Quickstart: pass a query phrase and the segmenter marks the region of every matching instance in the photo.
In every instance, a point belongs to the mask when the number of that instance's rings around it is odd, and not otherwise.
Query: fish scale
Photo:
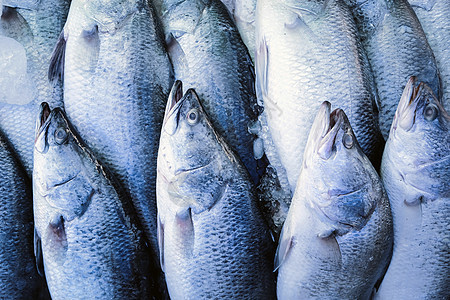
[[[379,97],[379,122],[381,131],[385,140],[387,139],[392,121],[403,90],[410,76],[416,76],[422,81],[426,82],[440,98],[442,94],[440,84],[438,68],[434,56],[421,26],[414,12],[406,0],[373,0],[369,1],[345,0],[355,16],[362,42],[366,50],[372,68]]]
[[[158,204],[158,235],[163,267],[171,299],[274,299],[275,289],[272,268],[273,247],[269,231],[257,206],[256,197],[248,172],[218,133],[216,133],[195,92],[191,88],[182,98],[181,83],[177,81],[168,102],[161,140],[158,159],[157,196]],[[187,117],[194,113],[194,122]]]
[[[162,36],[151,7],[148,7],[145,1],[131,1],[123,5],[125,17],[113,14],[112,19],[120,23],[112,25],[95,21],[91,16],[97,14],[96,8],[83,8],[84,1],[73,1],[64,32],[66,43],[64,79],[64,106],[70,120],[79,131],[81,136],[106,166],[111,169],[131,196],[153,250],[157,251],[156,234],[156,204],[155,193],[156,171],[156,158],[159,137],[164,111],[164,106],[172,79],[171,66],[164,49]],[[102,13],[110,13],[115,5],[122,5],[118,2],[102,8]],[[87,33],[87,38],[82,36]]]
[[[69,122],[61,108],[50,110],[47,104],[43,104],[37,120],[36,141],[34,150],[33,193],[35,224],[36,253],[38,257],[42,257],[41,265],[44,269],[52,299],[149,299],[156,290],[152,290],[154,277],[150,272],[152,259],[130,200],[117,184],[114,179],[84,144]]]
[[[283,227],[275,260],[275,266],[278,270],[277,291],[278,299],[369,299],[376,283],[382,276],[388,265],[393,243],[392,218],[388,199],[378,175],[368,159],[362,152],[357,142],[348,120],[342,110],[337,109],[330,114],[330,102],[325,102],[320,108],[310,133],[305,151],[302,169],[287,217]],[[350,144],[345,143],[350,138]]]
[[[36,10],[18,9],[12,9],[8,10],[9,18],[3,16],[0,23],[4,30],[0,30],[0,34],[15,39],[25,47],[27,58],[27,70],[35,90],[35,95],[28,103],[23,105],[4,103],[0,103],[0,127],[11,142],[26,170],[30,178],[32,172],[35,116],[39,109],[40,103],[45,101],[56,107],[62,105],[62,88],[60,84],[51,85],[48,81],[47,75],[48,65],[53,49],[66,18],[69,8],[69,1],[63,0],[42,0]],[[4,26],[9,26],[6,31]]]
[[[175,77],[183,82],[185,89],[194,88],[202,100],[207,111],[216,129],[236,152],[250,173],[254,182],[257,183],[264,170],[264,163],[255,160],[253,150],[253,135],[248,132],[248,128],[256,119],[257,108],[254,87],[254,77],[251,59],[235,25],[224,6],[219,0],[197,1],[176,1],[174,5],[171,0],[161,1],[160,12],[165,29],[166,36],[173,36],[169,42],[169,54],[174,65]],[[185,14],[184,5],[195,11],[193,15]]]
[[[450,2],[443,0],[434,0],[422,1],[408,0],[414,10],[418,18],[425,33],[430,46],[433,51],[439,70],[442,86],[442,100],[447,111],[450,111],[450,64],[447,62],[450,61],[450,49],[446,43],[450,38]]]
[[[376,95],[370,68],[357,35],[355,23],[349,9],[340,1],[309,1],[302,3],[295,3],[291,1],[260,1],[257,5],[257,45],[256,66],[258,97],[264,102],[264,115],[277,153],[266,153],[270,162],[275,161],[274,156],[279,156],[282,165],[276,165],[278,175],[286,174],[292,192],[295,188],[298,176],[301,168],[302,158],[307,137],[317,109],[325,99],[334,105],[343,109],[347,112],[359,142],[363,150],[375,164],[381,154],[380,136],[374,106]],[[265,143],[270,143],[269,139],[265,137]]]
[[[5,138],[2,132],[0,132],[0,199],[2,207],[0,211],[0,221],[2,225],[0,232],[0,298],[7,299],[38,299],[40,289],[43,288],[42,278],[37,273],[33,249],[33,212],[32,202],[31,185],[25,172],[15,155],[9,143]]]
[[[450,295],[450,268],[448,262],[450,258],[450,237],[449,233],[450,195],[449,177],[450,173],[450,117],[428,86],[412,78],[408,82],[397,109],[385,150],[381,168],[382,179],[390,200],[394,224],[394,249],[390,265],[374,299],[448,299]],[[431,109],[428,120],[424,115],[427,109]]]

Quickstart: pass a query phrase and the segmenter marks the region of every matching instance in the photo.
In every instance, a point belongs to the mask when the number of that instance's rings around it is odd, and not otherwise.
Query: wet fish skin
[[[107,167],[113,172],[132,198],[146,235],[157,256],[156,221],[156,158],[160,131],[164,113],[164,106],[173,80],[173,76],[169,59],[163,45],[164,41],[159,25],[152,8],[146,1],[94,1],[74,0],[71,5],[69,16],[57,48],[53,56],[54,60],[49,71],[50,75],[57,76],[62,64],[64,65],[64,104],[68,117],[87,144]]]
[[[62,106],[62,87],[60,83],[52,84],[48,82],[47,75],[48,64],[55,44],[65,21],[69,8],[69,0],[41,0],[35,10],[5,8],[0,21],[0,34],[12,38],[21,43],[26,52],[28,73],[34,93],[29,100],[20,99],[16,101],[28,103],[23,105],[0,103],[0,126],[13,146],[21,162],[25,167],[30,179],[32,174],[35,115],[39,108],[40,103],[44,101],[48,102],[53,106]]]
[[[176,78],[182,81],[186,89],[194,88],[200,97],[215,129],[220,133],[229,145],[239,156],[248,170],[254,182],[257,183],[264,171],[266,165],[264,160],[256,160],[253,148],[255,137],[248,130],[249,126],[256,120],[260,108],[257,106],[254,87],[254,73],[252,63],[247,50],[232,19],[223,4],[218,0],[175,1],[171,0],[154,1],[159,3],[159,13],[162,19],[168,44],[168,49],[174,68]]]
[[[384,153],[381,170],[382,178],[391,203],[394,225],[394,247],[392,260],[375,299],[447,299],[450,295],[450,267],[448,263],[450,259],[449,245],[450,235],[449,231],[450,197],[450,117],[434,95],[432,89],[417,79],[411,78],[406,86],[398,107]]]
[[[416,76],[419,80],[427,83],[438,97],[442,96],[438,67],[431,48],[428,43],[424,32],[414,12],[406,0],[372,0],[368,1],[358,0],[346,0],[345,2],[350,6],[358,25],[359,32],[373,71],[379,97],[379,122],[381,131],[385,140],[387,139],[394,114],[406,83],[410,76]]]
[[[32,10],[32,9],[36,9],[38,8],[41,1],[39,0],[2,0],[0,3],[0,5],[4,5],[5,6],[22,8]]]
[[[138,299],[149,298],[149,290],[151,286],[149,267],[150,256],[141,231],[135,218],[130,200],[124,197],[107,171],[84,144],[69,122],[63,111],[59,107],[52,110],[44,102],[36,122],[36,142],[34,150],[33,187],[35,225],[37,240],[41,246],[37,253],[42,254],[44,269],[52,299]]]
[[[234,14],[235,9],[237,0],[220,0],[226,7],[230,13],[230,14]]]
[[[268,134],[263,135],[265,150],[270,162],[276,169],[281,183],[288,181],[288,187],[294,192],[300,170],[308,133],[313,122],[316,111],[322,102],[326,100],[348,112],[348,116],[363,150],[374,163],[381,157],[382,139],[379,132],[375,107],[376,92],[368,61],[358,37],[355,23],[347,6],[341,1],[274,1],[262,0],[257,2],[256,39],[256,85],[258,98],[264,105],[262,124]]]
[[[450,59],[450,49],[445,41],[450,40],[450,2],[443,0],[429,0],[425,1],[409,0],[410,4],[417,16],[426,35],[427,39],[435,57],[439,70],[442,86],[442,99],[445,110],[450,111],[450,66],[448,62]]]
[[[174,86],[167,105],[158,158],[157,196],[158,204],[158,234],[162,263],[171,299],[275,299],[275,279],[272,270],[273,244],[269,231],[258,208],[249,175],[237,157],[214,129],[196,93],[190,88],[182,98],[182,88],[179,80]]]
[[[274,264],[278,268],[277,295],[279,299],[369,299],[373,288],[384,272],[389,262],[393,242],[392,221],[388,199],[377,173],[359,146],[345,113],[338,108],[330,114],[330,103],[324,102],[320,108],[311,130],[305,152],[302,169],[289,212],[282,231]]]
[[[42,278],[38,274],[36,268],[33,250],[33,206],[31,188],[31,184],[26,173],[20,164],[11,146],[0,131],[0,201],[2,208],[0,212],[0,298],[5,299],[37,299],[43,286]]]

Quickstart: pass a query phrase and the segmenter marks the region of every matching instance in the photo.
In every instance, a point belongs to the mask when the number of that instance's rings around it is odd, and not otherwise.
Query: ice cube
[[[23,105],[32,101],[36,93],[34,86],[27,72],[27,61],[26,52],[23,46],[15,40],[11,38],[0,36],[0,102]]]

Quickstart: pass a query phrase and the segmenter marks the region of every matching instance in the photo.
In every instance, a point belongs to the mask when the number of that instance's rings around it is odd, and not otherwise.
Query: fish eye
[[[187,120],[190,125],[194,125],[198,123],[199,119],[199,114],[198,110],[194,108],[189,111],[188,110],[187,116]]]
[[[425,107],[424,112],[423,114],[425,119],[428,121],[432,121],[436,119],[439,113],[439,111],[438,107],[434,104],[430,103]]]
[[[354,140],[353,135],[349,133],[345,133],[343,136],[342,141],[345,148],[350,149],[352,148],[354,144]]]
[[[54,134],[55,142],[60,145],[64,143],[67,139],[68,135],[67,131],[63,128],[61,127],[57,129]]]

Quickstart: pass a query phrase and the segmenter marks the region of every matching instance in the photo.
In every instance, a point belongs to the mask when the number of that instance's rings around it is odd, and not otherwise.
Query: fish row
[[[407,1],[303,1],[242,1],[229,11],[218,1],[72,1],[70,5],[64,1],[44,1],[45,5],[24,2],[14,9],[5,6],[0,19],[1,67],[12,71],[1,74],[0,127],[11,144],[27,171],[33,180],[36,271],[46,275],[52,298],[167,298],[165,283],[171,298],[274,298],[276,292],[279,298],[391,298],[397,288],[407,298],[447,297],[449,251],[445,229],[448,225],[448,118],[442,106],[446,99],[445,59],[435,60],[422,28]],[[431,156],[414,157],[418,146],[405,136],[401,147],[390,141],[402,130],[408,132],[423,131],[421,150]],[[408,214],[397,213],[394,203],[398,186],[394,183],[392,195],[385,178],[391,183],[405,182],[401,197]],[[377,123],[387,141],[381,171],[392,208],[392,217],[385,191],[374,169],[379,169],[384,142]],[[277,237],[286,216],[276,256],[266,220]],[[408,81],[388,138],[395,109],[408,77],[418,76]],[[406,263],[418,281],[404,280]],[[379,285],[390,259],[393,242],[393,259],[381,287]],[[429,5],[425,9],[443,14],[445,7]],[[432,252],[432,259],[425,259],[423,254]],[[256,50],[250,48],[255,34]],[[445,27],[445,18],[440,18],[437,22]],[[36,132],[32,130],[37,111]],[[435,53],[440,43],[431,44]],[[251,56],[255,60],[256,82]],[[278,269],[278,281],[271,270]],[[330,106],[341,108],[330,113]],[[17,6],[11,0],[3,4]]]
[[[341,109],[330,110],[331,104],[324,101],[318,112],[308,139],[304,162],[288,216],[283,228],[273,266],[273,240],[259,210],[249,174],[240,160],[213,127],[196,92],[190,88],[183,97],[181,81],[175,83],[167,104],[159,149],[157,189],[158,199],[158,237],[161,262],[171,299],[230,298],[275,299],[274,268],[278,269],[277,294],[279,299],[309,298],[388,299],[403,297],[411,299],[444,299],[448,294],[448,234],[445,230],[448,212],[448,170],[450,117],[426,85],[411,79],[398,107],[382,163],[382,183],[374,168],[361,149],[346,115]],[[58,299],[71,295],[76,298],[97,297],[137,298],[155,296],[150,254],[145,246],[133,208],[111,176],[85,145],[61,108],[52,109],[44,102],[37,119],[34,176],[35,227],[45,229],[41,238],[42,258],[52,297]],[[404,274],[417,276],[417,280],[406,279]],[[94,284],[85,284],[88,278],[97,279]],[[418,160],[429,160],[414,168]],[[418,145],[417,138],[425,141]],[[400,177],[410,177],[408,182]]]

